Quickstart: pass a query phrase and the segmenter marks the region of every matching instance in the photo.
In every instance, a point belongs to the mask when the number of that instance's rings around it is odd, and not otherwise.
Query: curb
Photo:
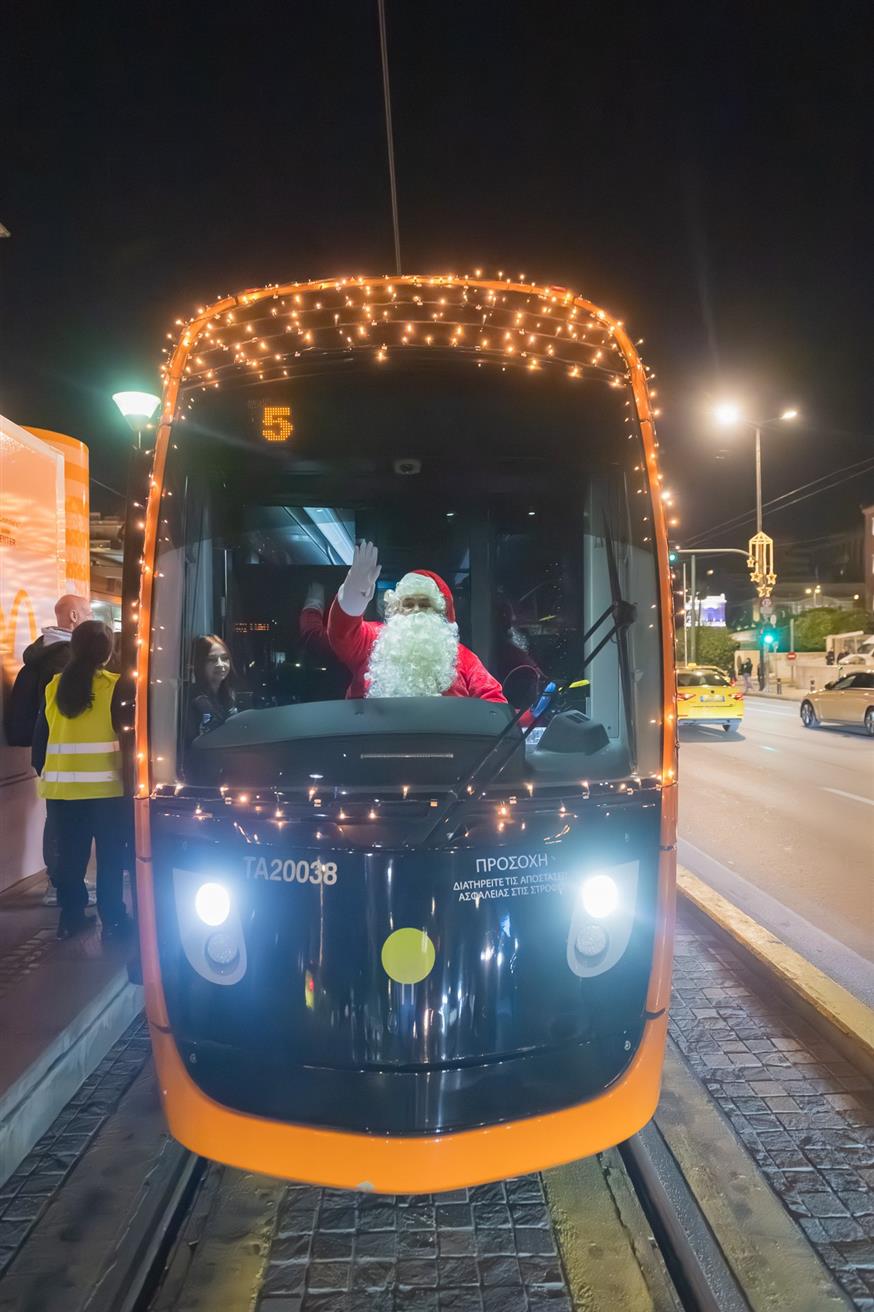
[[[65,1028],[48,1043],[39,1056],[11,1086],[0,1093],[0,1185],[12,1174],[128,1026],[143,1009],[143,989],[129,983],[126,967],[122,968],[109,981],[101,992],[90,1000]]]
[[[867,1069],[874,1069],[874,1010],[861,1001],[687,869],[677,865],[677,888],[679,893],[720,930],[737,944],[780,985],[805,1004],[831,1028],[844,1037]]]

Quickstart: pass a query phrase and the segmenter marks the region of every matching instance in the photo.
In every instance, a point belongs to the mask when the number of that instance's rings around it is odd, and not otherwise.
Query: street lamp
[[[787,408],[780,415],[768,420],[751,420],[745,417],[740,406],[736,402],[726,401],[715,406],[713,412],[714,419],[721,427],[732,427],[742,423],[755,431],[756,491],[756,533],[762,533],[762,479],[761,456],[761,433],[763,428],[769,427],[779,422],[791,421],[799,417],[799,411],[794,408]]]
[[[142,429],[146,427],[161,404],[161,398],[156,395],[139,391],[124,391],[113,394],[112,398],[121,414],[137,437],[137,445],[140,449]]]

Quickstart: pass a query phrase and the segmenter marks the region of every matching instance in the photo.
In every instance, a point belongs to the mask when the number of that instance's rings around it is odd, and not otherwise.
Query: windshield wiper
[[[618,662],[629,755],[632,760],[636,760],[636,738],[632,707],[631,667],[628,646],[628,630],[637,618],[637,607],[623,598],[620,583],[614,543],[605,511],[604,516],[604,535],[608,564],[608,573],[611,596],[610,613],[614,614],[614,625],[593,655],[597,653],[615,633],[617,641]]]

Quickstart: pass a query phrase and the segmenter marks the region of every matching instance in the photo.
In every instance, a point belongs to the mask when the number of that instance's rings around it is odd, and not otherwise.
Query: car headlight
[[[208,882],[201,885],[197,890],[195,897],[195,911],[204,924],[214,928],[220,926],[227,920],[230,913],[231,905],[229,892],[223,885],[215,882]]]
[[[581,897],[584,908],[587,914],[594,919],[602,919],[613,914],[619,904],[619,891],[615,880],[606,874],[597,874],[588,878],[583,882],[581,890]]]

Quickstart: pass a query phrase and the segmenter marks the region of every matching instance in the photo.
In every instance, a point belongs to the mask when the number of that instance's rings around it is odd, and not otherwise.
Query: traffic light
[[[779,637],[776,631],[772,629],[764,629],[762,635],[763,646],[767,649],[772,649],[776,650],[779,641]]]
[[[678,553],[675,551],[669,551],[669,563],[673,564],[677,562],[678,557]]]

